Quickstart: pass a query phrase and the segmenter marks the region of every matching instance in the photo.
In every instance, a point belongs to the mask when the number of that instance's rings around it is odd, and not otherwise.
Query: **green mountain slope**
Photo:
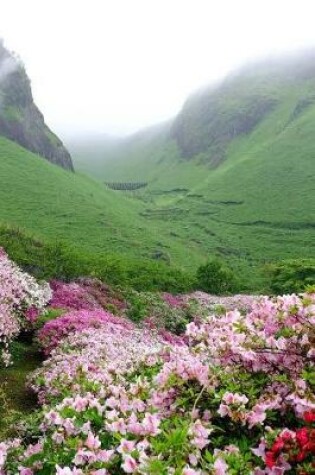
[[[32,95],[31,84],[21,60],[17,59],[16,55],[5,48],[0,38],[0,135],[16,142],[27,149],[66,169],[73,170],[72,160],[70,155],[60,140],[48,127],[44,121],[44,117],[35,104]]]
[[[37,236],[53,240],[60,239],[94,253],[117,253],[131,257],[145,258],[158,257],[166,249],[170,248],[172,244],[167,236],[159,235],[149,230],[148,224],[143,216],[144,205],[107,189],[102,185],[86,177],[71,173],[45,161],[5,138],[0,138],[0,222],[22,227],[34,232]],[[176,262],[181,262],[185,253],[185,243],[175,243],[173,253]]]
[[[216,86],[199,92],[190,98],[173,123],[155,130],[144,131],[116,145],[115,151],[107,153],[104,148],[103,167],[98,159],[97,174],[93,164],[93,152],[86,157],[85,164],[91,174],[104,181],[148,181],[147,188],[137,193],[137,198],[147,205],[142,215],[153,228],[159,227],[161,234],[168,232],[173,240],[186,240],[188,253],[200,252],[200,255],[217,254],[242,267],[245,262],[254,268],[261,263],[281,259],[314,256],[315,198],[314,190],[315,152],[315,52],[308,52],[297,56],[253,65],[238,71]]]
[[[168,141],[171,124],[165,123],[147,129],[125,139],[103,136],[75,138],[69,139],[68,144],[75,158],[75,163],[78,170],[102,181],[131,179],[135,180],[139,178],[151,179],[160,173],[154,168],[164,160],[160,153],[163,153],[165,144],[168,152]],[[167,153],[166,157],[168,162],[171,154]],[[159,149],[162,144],[162,151]]]

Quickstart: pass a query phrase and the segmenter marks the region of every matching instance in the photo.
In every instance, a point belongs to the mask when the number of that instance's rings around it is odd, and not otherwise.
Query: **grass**
[[[46,240],[41,240],[33,234],[27,232],[23,229],[0,225],[0,247],[4,248],[9,256],[25,271],[30,273],[38,279],[48,281],[55,279],[66,281],[72,281],[83,276],[97,278],[110,285],[139,290],[179,292],[188,292],[193,287],[194,277],[191,272],[185,271],[169,263],[170,258],[166,252],[156,251],[161,253],[157,259],[144,259],[134,258],[121,254],[90,252],[79,246],[65,244],[64,242],[50,242]]]
[[[225,260],[243,278],[247,290],[264,290],[266,281],[262,273],[264,265],[278,260],[308,258],[314,254],[314,220],[315,198],[313,189],[315,145],[313,130],[315,126],[315,80],[301,69],[291,68],[288,75],[275,71],[272,77],[259,68],[245,78],[241,75],[229,80],[220,91],[204,91],[188,102],[180,116],[175,131],[170,123],[144,131],[124,141],[94,140],[73,147],[73,155],[77,169],[89,173],[91,177],[64,171],[7,140],[0,138],[0,222],[24,228],[41,240],[62,241],[89,255],[103,257],[111,253],[122,259],[155,260],[192,272],[211,257],[217,256]],[[148,182],[148,187],[134,191],[116,191],[106,188],[104,182]],[[184,154],[189,138],[198,153],[190,157]],[[185,129],[184,146],[181,127]],[[214,117],[210,107],[216,111]]]
[[[26,384],[28,376],[41,364],[42,358],[38,351],[37,347],[33,344],[29,342],[15,342],[12,344],[13,364],[7,368],[0,368],[0,396],[2,396],[2,403],[5,408],[5,412],[0,419],[0,434],[1,438],[8,434],[7,432],[16,415],[28,415],[37,405],[36,396],[28,389]]]
[[[200,128],[207,128],[208,112],[205,104],[217,101],[216,109],[227,122],[237,127],[236,117],[240,110],[247,116],[247,108],[256,95],[273,101],[273,107],[247,132],[237,134],[224,143],[224,159],[217,167],[212,167],[214,148],[212,144],[191,158],[184,158],[180,142],[175,140],[168,124],[154,133],[145,131],[108,151],[104,149],[103,160],[94,165],[92,148],[74,156],[75,165],[80,169],[82,163],[92,176],[102,179],[106,176],[107,181],[148,181],[148,186],[132,195],[135,202],[142,202],[146,207],[141,213],[153,231],[163,236],[168,234],[172,241],[171,254],[175,243],[186,242],[187,253],[182,265],[189,265],[195,253],[199,253],[200,261],[204,262],[209,255],[216,255],[228,261],[252,286],[263,287],[263,278],[259,270],[267,263],[284,259],[307,258],[314,255],[314,212],[315,206],[314,183],[314,167],[315,145],[314,137],[315,117],[315,82],[313,78],[294,72],[296,76],[270,76],[264,71],[248,78],[238,77],[224,86],[224,90],[208,100],[212,93],[206,92],[195,99],[193,106],[188,102],[181,115],[188,116],[187,121],[199,114],[197,133],[193,123],[186,131],[193,143],[200,134]]]
[[[12,142],[0,137],[0,175],[1,179],[0,196],[0,222],[23,228],[34,233],[41,239],[60,240],[94,254],[114,254],[141,259],[150,258],[158,251],[171,248],[172,244],[170,239],[152,230],[141,214],[144,208],[143,204],[120,195],[90,178],[69,172],[49,163]],[[174,244],[174,263],[181,263],[186,252],[184,242]],[[198,252],[194,257],[194,261],[198,263]]]

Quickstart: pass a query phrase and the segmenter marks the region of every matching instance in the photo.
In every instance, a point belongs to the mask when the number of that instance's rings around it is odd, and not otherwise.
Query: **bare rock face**
[[[9,139],[16,142],[25,148],[43,157],[49,161],[66,169],[73,171],[73,166],[71,156],[60,140],[46,125],[42,114],[34,103],[29,79],[22,63],[17,57],[6,49],[0,39],[0,135],[4,136]]]

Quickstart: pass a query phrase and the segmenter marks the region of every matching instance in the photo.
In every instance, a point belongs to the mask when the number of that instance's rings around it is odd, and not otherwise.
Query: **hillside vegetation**
[[[5,138],[0,138],[0,173],[2,185],[0,189],[0,223],[12,225],[19,228],[24,228],[41,240],[48,240],[53,243],[61,240],[70,246],[74,246],[89,259],[112,255],[116,261],[138,260],[140,267],[143,260],[153,259],[152,264],[162,261],[166,265],[183,263],[186,250],[184,241],[173,243],[167,233],[161,234],[149,229],[149,224],[143,216],[144,205],[107,189],[101,184],[88,178],[62,169],[45,161]],[[192,256],[191,266],[197,265],[200,258],[197,252]],[[173,244],[172,259],[167,252]]]
[[[314,255],[314,218],[315,200],[313,191],[315,143],[313,136],[315,124],[315,79],[313,55],[295,58],[294,66],[286,61],[257,65],[239,71],[217,86],[198,92],[188,100],[182,111],[174,121],[150,128],[124,140],[104,138],[82,140],[71,145],[77,169],[89,173],[91,178],[56,167],[7,139],[0,137],[0,172],[3,185],[0,190],[0,223],[24,228],[41,240],[62,241],[86,255],[84,261],[112,255],[116,266],[126,269],[131,258],[134,275],[142,264],[134,265],[135,260],[157,263],[162,263],[164,268],[184,270],[195,275],[197,267],[218,256],[240,276],[241,288],[248,290],[265,290],[262,268],[272,262],[293,259],[308,259]]]
[[[201,292],[186,294],[123,292],[84,278],[79,282],[39,282],[23,271],[0,248],[0,281],[7,283],[1,289],[3,303],[0,318],[6,324],[0,326],[0,397],[2,412],[0,423],[0,469],[3,474],[73,475],[98,474],[170,475],[233,475],[312,474],[315,460],[314,434],[315,426],[314,393],[314,292],[273,297],[242,295],[221,298]],[[22,388],[27,379],[28,391]]]
[[[252,65],[238,71],[216,86],[198,92],[188,100],[182,111],[172,123],[145,130],[109,148],[104,146],[102,162],[99,143],[97,164],[91,147],[82,153],[78,144],[72,146],[76,166],[89,171],[92,176],[106,182],[141,181],[148,182],[148,186],[133,195],[145,204],[143,216],[153,229],[159,228],[159,233],[168,232],[174,241],[185,240],[189,252],[199,252],[203,255],[216,254],[244,270],[251,267],[253,271],[265,262],[293,258],[306,258],[314,255],[314,220],[315,198],[314,192],[315,64],[313,51],[293,57]]]

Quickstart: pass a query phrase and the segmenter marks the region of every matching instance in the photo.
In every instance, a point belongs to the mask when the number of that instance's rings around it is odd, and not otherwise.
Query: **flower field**
[[[100,299],[95,291],[91,292],[91,285],[53,283],[51,292],[46,284],[39,284],[21,271],[1,252],[0,261],[0,335],[5,363],[8,359],[10,343],[23,327],[36,329],[34,338],[47,357],[41,367],[30,376],[29,385],[37,395],[40,404],[36,419],[20,423],[15,437],[0,442],[0,474],[121,475],[126,473],[156,475],[279,475],[286,474],[315,475],[315,294],[287,295],[273,298],[246,296],[219,298],[200,293],[187,296],[133,294],[130,298],[109,293]],[[44,312],[44,306],[63,309],[62,315],[47,321],[38,329],[35,316]],[[116,315],[107,310],[115,299]]]
[[[9,345],[11,340],[18,335],[22,328],[28,327],[36,319],[40,312],[51,298],[52,294],[48,284],[39,285],[34,278],[27,274],[22,272],[8,257],[4,251],[0,247],[0,360],[7,365],[10,363],[10,358]]]

